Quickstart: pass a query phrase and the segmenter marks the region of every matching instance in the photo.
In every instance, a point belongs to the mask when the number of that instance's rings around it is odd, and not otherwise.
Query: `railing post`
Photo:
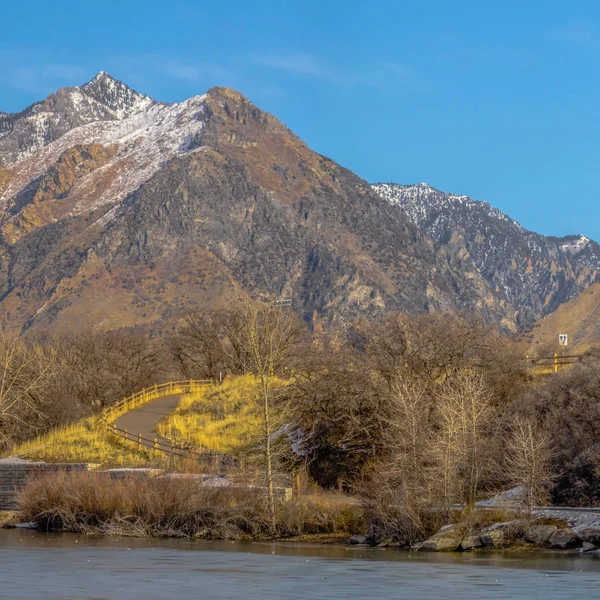
[[[558,358],[558,354],[556,353],[554,353],[554,372],[557,373],[558,371],[559,365]]]
[[[138,435],[138,451],[141,451],[142,445],[142,436],[140,432]]]
[[[125,431],[125,435],[124,438],[127,442],[128,440],[128,430],[126,427]]]
[[[158,443],[157,438],[154,438],[153,447],[153,451],[155,454],[158,450]]]

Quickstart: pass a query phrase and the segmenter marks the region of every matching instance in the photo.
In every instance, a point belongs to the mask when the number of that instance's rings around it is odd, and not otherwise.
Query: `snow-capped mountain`
[[[466,196],[444,193],[424,183],[413,185],[400,185],[392,183],[381,183],[373,186],[379,195],[390,203],[401,207],[416,226],[442,246],[472,261],[475,268],[490,284],[509,312],[514,311],[515,319],[520,326],[527,328],[540,317],[553,311],[562,303],[568,300],[597,280],[600,272],[600,246],[583,235],[560,238],[548,237],[526,230],[518,223],[486,202],[476,201]]]
[[[83,324],[106,328],[126,326],[168,327],[184,311],[222,307],[225,296],[240,285],[258,295],[291,297],[308,322],[335,324],[359,314],[379,314],[386,310],[422,311],[427,309],[478,310],[493,322],[505,316],[486,282],[470,264],[438,247],[409,220],[403,210],[381,199],[366,182],[334,162],[315,153],[273,116],[263,112],[234,90],[216,88],[178,104],[158,103],[102,73],[85,85],[60,90],[22,112],[0,117],[0,317],[25,327],[77,327]]]
[[[333,326],[360,315],[372,316],[388,311],[448,310],[477,312],[489,322],[501,322],[509,330],[526,327],[598,279],[598,245],[584,237],[546,238],[528,231],[496,209],[463,196],[444,194],[428,186],[370,185],[343,167],[316,153],[276,119],[233,90],[218,88],[176,104],[159,103],[102,72],[85,85],[62,89],[17,114],[0,114],[0,318],[25,328],[124,327],[169,328],[182,313],[223,306],[225,297],[240,286],[259,296],[290,297],[308,323]]]

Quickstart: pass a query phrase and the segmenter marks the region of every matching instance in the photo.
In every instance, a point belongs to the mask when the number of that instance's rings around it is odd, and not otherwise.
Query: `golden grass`
[[[121,441],[117,437],[110,435],[93,417],[72,424],[55,429],[25,442],[12,449],[10,454],[33,460],[41,460],[53,462],[93,462],[111,466],[147,466],[150,460],[150,454],[144,450],[139,451],[135,445]]]
[[[256,401],[259,393],[259,383],[251,374],[227,380],[220,386],[206,386],[196,392],[183,394],[177,410],[163,421],[157,428],[160,435],[179,445],[186,445],[199,451],[210,450],[229,455],[239,456],[255,444],[260,432],[261,420]],[[159,465],[160,457],[153,458],[145,449],[138,451],[136,446],[108,433],[96,418],[88,418],[78,422],[52,430],[19,445],[11,450],[10,454],[29,459],[56,462],[93,462],[108,466],[138,466]]]
[[[176,411],[159,424],[158,431],[162,436],[179,444],[184,443],[190,445],[199,451],[210,450],[225,454],[238,456],[248,449],[256,440],[260,432],[261,420],[256,401],[259,393],[259,382],[250,374],[226,380],[221,386],[208,386],[198,392],[183,395],[180,403]]]

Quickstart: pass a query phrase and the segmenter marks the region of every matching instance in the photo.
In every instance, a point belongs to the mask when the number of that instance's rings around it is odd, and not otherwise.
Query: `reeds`
[[[211,480],[198,476],[126,477],[114,480],[107,472],[71,472],[39,476],[31,481],[21,493],[19,500],[24,519],[36,523],[41,529],[137,536],[221,539],[252,539],[295,536],[307,534],[350,534],[365,529],[361,506],[338,494],[318,494],[289,501],[278,500],[276,532],[272,530],[268,514],[265,491],[262,487],[240,477],[227,482]]]

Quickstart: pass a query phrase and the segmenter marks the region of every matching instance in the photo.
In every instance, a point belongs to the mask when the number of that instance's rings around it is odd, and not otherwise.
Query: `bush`
[[[600,499],[598,484],[600,480],[600,449],[597,445],[600,435],[600,366],[596,360],[590,359],[583,364],[575,366],[570,370],[551,377],[544,384],[527,391],[512,408],[513,413],[528,418],[533,422],[552,439],[555,456],[553,468],[559,475],[551,492],[552,500],[554,504],[575,506],[597,504]]]

